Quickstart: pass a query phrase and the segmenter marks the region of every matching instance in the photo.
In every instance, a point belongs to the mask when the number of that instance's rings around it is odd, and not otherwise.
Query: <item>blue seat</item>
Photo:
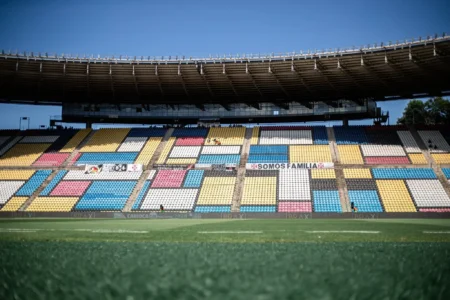
[[[184,183],[184,187],[188,187],[192,188],[196,187],[200,187],[203,178],[204,172],[204,170],[189,170]]]
[[[195,208],[195,212],[204,213],[227,213],[231,212],[231,206],[198,206]]]
[[[286,155],[250,155],[248,158],[248,163],[288,163],[289,161],[288,156]]]
[[[68,171],[66,170],[62,170],[57,173],[57,174],[52,180],[40,194],[42,196],[47,196],[59,182],[65,175]]]
[[[172,134],[173,137],[206,137],[208,133],[208,129],[206,128],[175,128]]]
[[[271,155],[278,154],[282,154],[287,155],[288,153],[288,146],[286,145],[253,145],[251,146],[250,147],[249,154],[252,155],[257,155],[266,154],[264,155],[271,154]]]
[[[336,142],[338,144],[368,144],[369,142],[368,138],[363,127],[352,127],[334,126],[333,128],[334,130]]]
[[[138,181],[93,181],[93,182],[84,195],[76,205],[75,210],[122,210],[126,202],[130,196],[137,182]]]
[[[240,212],[266,212],[271,213],[276,212],[276,206],[241,206],[240,208]]]
[[[450,179],[450,168],[443,168],[442,170],[447,179]]]
[[[38,170],[38,171],[34,173],[32,177],[22,186],[16,194],[16,196],[31,196],[42,184],[52,172],[52,170]]]
[[[201,164],[238,164],[240,161],[240,155],[200,155],[198,163]]]
[[[315,126],[312,128],[313,142],[314,144],[323,145],[329,144],[328,143],[328,137],[327,130],[325,126]]]
[[[134,204],[133,205],[132,210],[138,210],[142,201],[144,198],[149,187],[151,183],[151,181],[147,180],[144,184],[138,195]]]
[[[359,212],[383,212],[383,210],[377,191],[373,190],[352,190],[348,192],[350,202],[354,202],[355,206],[357,207]]]
[[[373,168],[372,171],[373,177],[376,179],[437,179],[436,175],[432,169],[422,168],[405,168],[401,169],[385,168]]]
[[[139,152],[103,152],[101,153],[83,153],[76,163],[77,164],[103,164],[107,163],[114,164],[133,164]]]
[[[313,191],[313,195],[314,211],[317,212],[342,212],[339,195],[338,191],[332,190],[327,190],[325,191]]]

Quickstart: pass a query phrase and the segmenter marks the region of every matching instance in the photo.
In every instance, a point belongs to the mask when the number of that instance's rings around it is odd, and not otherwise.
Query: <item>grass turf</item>
[[[450,295],[450,233],[450,220],[231,220],[48,220],[0,220],[0,299],[196,299],[201,298],[222,299],[448,299]],[[336,232],[337,231],[371,231],[376,233]]]

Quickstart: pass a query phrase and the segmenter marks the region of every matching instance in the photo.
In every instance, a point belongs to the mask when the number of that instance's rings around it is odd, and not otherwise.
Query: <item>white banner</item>
[[[293,169],[319,169],[334,168],[334,163],[326,162],[313,162],[311,163],[247,163],[246,165],[246,169],[251,170],[272,170]]]
[[[195,168],[202,169],[208,169],[213,168],[217,169],[219,165],[224,167],[225,168],[233,168],[237,167],[237,164],[195,164]],[[222,168],[221,166],[220,168]]]
[[[139,164],[104,164],[102,165],[86,165],[85,168],[85,173],[88,174],[96,174],[102,172],[142,172],[143,170],[143,165]]]

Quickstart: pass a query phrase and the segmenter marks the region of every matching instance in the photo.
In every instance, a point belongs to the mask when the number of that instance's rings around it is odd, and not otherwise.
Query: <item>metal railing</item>
[[[126,55],[112,56],[89,55],[55,54],[20,51],[2,50],[0,56],[6,59],[11,58],[18,59],[48,61],[90,63],[115,63],[144,64],[181,64],[206,63],[255,62],[296,60],[301,59],[314,59],[331,56],[339,56],[359,54],[363,54],[368,52],[387,51],[408,48],[431,43],[437,43],[450,40],[450,36],[444,32],[442,35],[435,34],[411,39],[400,40],[363,45],[359,47],[354,46],[341,48],[318,49],[294,52],[262,54],[236,54],[210,56],[205,58],[200,58],[181,56],[130,56]]]

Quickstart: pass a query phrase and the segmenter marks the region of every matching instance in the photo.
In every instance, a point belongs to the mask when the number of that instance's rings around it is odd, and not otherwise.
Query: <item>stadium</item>
[[[2,299],[270,299],[277,297],[284,299],[446,299],[450,294],[449,248],[450,242],[450,125],[441,124],[389,124],[389,113],[378,105],[392,101],[450,96],[450,35],[444,33],[355,47],[280,53],[196,57],[178,56],[93,56],[2,50],[0,57],[0,102],[7,105],[57,106],[62,115],[51,117],[46,128],[30,128],[28,117],[21,117],[19,129],[0,130],[0,256],[2,280],[0,295]],[[349,125],[358,120],[373,120],[373,125]]]

